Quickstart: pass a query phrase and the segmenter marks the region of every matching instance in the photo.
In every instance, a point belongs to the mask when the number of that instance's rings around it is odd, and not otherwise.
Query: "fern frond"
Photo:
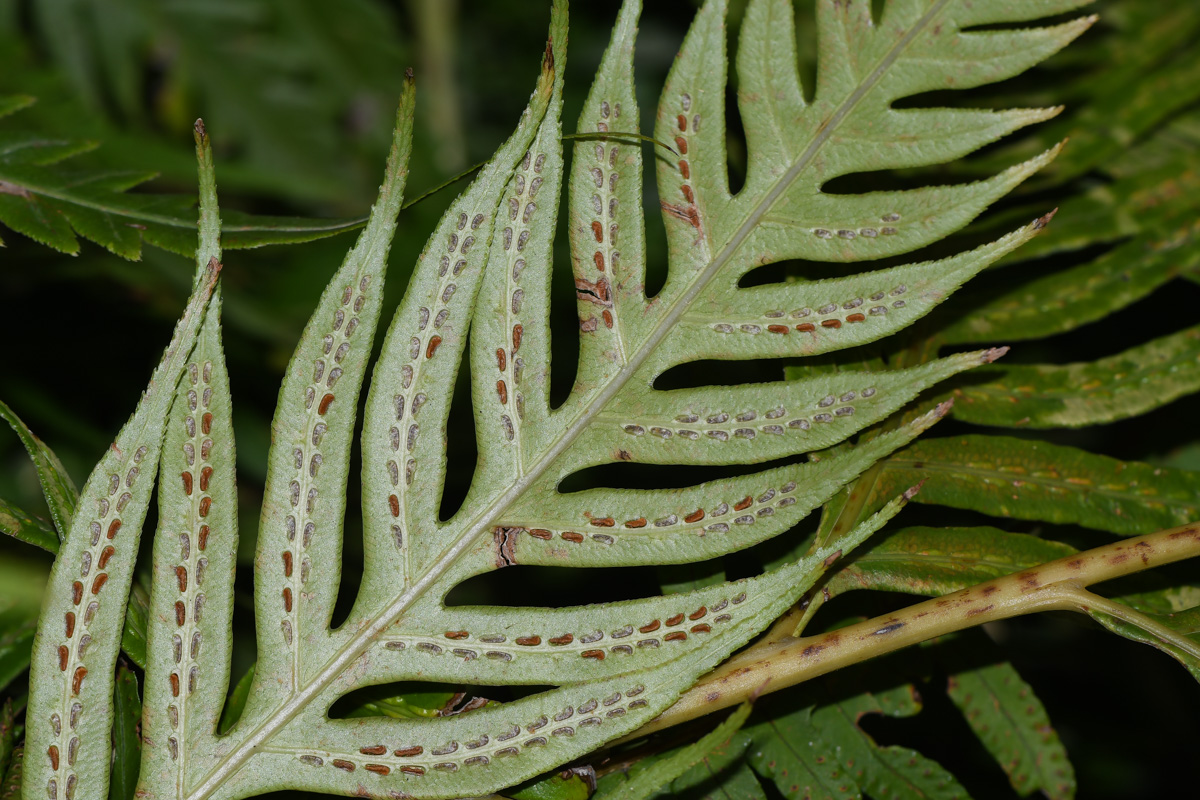
[[[230,408],[219,339],[220,298],[198,290],[177,343],[131,424],[89,481],[55,571],[36,658],[35,751],[58,755],[29,765],[28,785],[55,800],[101,800],[108,774],[97,747],[67,752],[77,728],[98,742],[112,713],[99,702],[115,652],[114,604],[102,603],[62,639],[62,620],[110,583],[114,595],[127,591],[136,535],[113,537],[145,515],[150,472],[162,444],[139,795],[180,800],[228,800],[279,789],[433,798],[481,794],[512,786],[636,730],[670,706],[697,678],[761,632],[842,558],[887,523],[913,494],[907,485],[838,537],[757,576],[672,594],[598,605],[550,607],[448,606],[446,597],[462,580],[516,564],[551,563],[574,568],[697,562],[779,536],[875,462],[905,445],[947,413],[945,404],[853,447],[801,464],[796,456],[833,447],[896,412],[928,386],[1003,355],[1002,348],[962,353],[903,370],[826,371],[780,382],[665,390],[655,383],[676,364],[826,354],[889,336],[921,318],[982,269],[1039,233],[1048,216],[966,254],[830,279],[743,289],[738,282],[757,266],[798,258],[852,265],[911,252],[953,234],[1056,155],[1057,147],[977,183],[850,195],[822,191],[839,175],[944,163],[1057,111],[896,109],[895,101],[938,88],[978,86],[1016,75],[1064,46],[1092,23],[1090,18],[1051,26],[1011,27],[1083,5],[1079,0],[979,4],[958,0],[893,0],[876,21],[867,3],[822,2],[817,13],[821,44],[814,100],[800,90],[788,0],[753,0],[747,11],[738,52],[739,104],[752,158],[745,185],[734,194],[725,175],[725,2],[710,0],[699,12],[663,91],[656,132],[680,157],[654,156],[669,250],[667,283],[657,297],[646,297],[640,148],[616,137],[576,142],[568,174],[561,147],[562,86],[566,59],[566,3],[554,3],[548,43],[532,97],[515,131],[448,210],[429,239],[386,334],[367,395],[362,440],[364,567],[360,590],[345,624],[331,630],[356,412],[380,313],[384,273],[410,154],[412,86],[405,91],[384,185],[365,230],[322,296],[287,369],[275,417],[256,561],[255,603],[259,658],[240,719],[218,736],[219,708],[228,686],[235,496]],[[362,687],[412,680],[445,680],[488,685],[554,685],[511,702],[433,719],[328,718],[335,700]],[[576,386],[561,406],[550,405],[549,289],[559,189],[570,184],[569,223],[581,346]],[[640,4],[626,2],[579,123],[582,132],[604,134],[637,128],[631,60]],[[783,465],[680,489],[558,491],[562,480],[586,467],[613,463],[747,465],[774,460]],[[468,347],[478,463],[462,508],[441,519],[452,389]],[[201,267],[220,258],[211,165],[201,146]],[[845,734],[865,756],[931,786],[910,755],[876,747],[851,723]],[[72,582],[82,560],[101,557],[109,573],[89,586]],[[113,507],[106,492],[110,475],[138,491]]]

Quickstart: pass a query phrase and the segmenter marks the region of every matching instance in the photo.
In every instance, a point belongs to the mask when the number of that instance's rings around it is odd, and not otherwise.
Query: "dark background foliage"
[[[0,95],[32,94],[38,103],[0,124],[53,139],[97,141],[100,147],[77,158],[78,168],[153,170],[161,177],[137,191],[194,193],[191,124],[202,115],[214,140],[223,209],[317,217],[363,216],[374,196],[405,66],[416,67],[419,104],[410,191],[414,196],[488,157],[510,130],[524,104],[542,50],[548,3],[519,0],[0,0]],[[147,246],[139,262],[126,261],[89,242],[72,258],[4,230],[0,291],[5,346],[0,395],[55,449],[78,484],[128,415],[187,295],[191,264],[181,257]],[[1081,798],[1162,796],[1190,774],[1187,753],[1200,743],[1200,693],[1185,671],[1167,658],[1076,620],[1051,616],[998,624],[987,632],[1039,694],[1076,767]],[[1138,109],[1138,88],[1199,62],[1200,13],[1181,3],[1097,2],[1103,21],[1076,46],[1002,88],[937,99],[950,104],[1069,105],[1064,118],[1022,139],[1047,143],[1071,130],[1084,154],[1108,147],[1114,154],[1156,135],[1169,146],[1197,149],[1200,127],[1195,91],[1177,93],[1174,107]],[[346,235],[308,244],[226,253],[225,337],[235,404],[242,520],[237,629],[246,633],[234,664],[235,680],[253,658],[250,569],[273,408],[281,374],[307,315],[352,239]],[[906,743],[947,766],[979,798],[1016,796],[943,695],[946,666],[920,653],[888,661],[889,669],[917,680],[928,706],[918,719],[874,719],[866,727],[882,743]],[[1200,282],[1176,279],[1097,324],[1019,345],[1008,358],[1036,364],[1094,360],[1200,321]],[[1037,437],[1111,456],[1191,469],[1200,469],[1200,400],[1193,396],[1115,425],[1035,433]],[[648,2],[640,28],[636,74],[643,131],[651,131],[657,94],[696,6],[684,0]],[[564,117],[569,127],[579,110],[619,5],[613,0],[574,3]],[[991,213],[1034,204],[1045,209],[1111,181],[1067,150],[1066,162]],[[432,195],[404,213],[392,255],[388,297],[397,300],[426,237],[454,190]],[[554,388],[560,399],[570,387],[576,348],[568,261],[561,236],[555,277]],[[0,436],[0,495],[34,511],[43,508],[37,481],[16,437]],[[973,302],[1034,276],[1070,268],[1116,246],[1109,242],[993,271]],[[466,434],[450,438],[452,472],[443,510],[452,511],[471,476],[472,443]],[[976,512],[917,506],[905,512],[905,524],[994,524]],[[898,599],[874,595],[849,597],[824,611],[817,624],[876,613]],[[1005,527],[1090,547],[1117,537],[1010,519]],[[1192,37],[1127,40],[1127,31],[1147,31],[1138,14],[1180,15]],[[939,171],[937,181],[956,181],[1021,149],[1022,144],[991,147],[965,166]],[[814,51],[810,1],[796,0],[802,67],[811,72]],[[925,174],[854,176],[836,190],[849,191],[930,180]],[[661,275],[664,252],[653,187],[647,193],[652,276]],[[730,172],[736,187],[746,159],[731,94]],[[0,539],[0,558],[44,568],[49,556]],[[347,529],[347,577],[360,556],[352,502]],[[829,265],[782,266],[771,278],[829,274]],[[623,471],[580,478],[638,484],[648,475]],[[748,366],[747,377],[779,379],[779,362]],[[753,570],[764,553],[727,562],[731,576]],[[461,385],[455,413],[470,431],[469,399]],[[1113,63],[1126,66],[1125,83],[1100,83]],[[630,585],[656,587],[662,576],[637,572]],[[967,428],[951,419],[935,432],[940,437]],[[991,659],[993,646],[980,638],[979,660]],[[546,584],[530,601],[552,595],[555,575]],[[703,378],[682,371],[670,379],[693,383]],[[733,3],[731,43],[742,4]],[[887,687],[886,672],[863,679]],[[967,232],[947,249],[984,235]],[[970,315],[968,302],[952,313]]]

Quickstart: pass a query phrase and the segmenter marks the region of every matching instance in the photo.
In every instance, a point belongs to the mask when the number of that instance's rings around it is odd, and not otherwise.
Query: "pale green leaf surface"
[[[112,677],[142,524],[152,492],[166,418],[176,383],[192,350],[219,272],[217,263],[199,262],[192,298],[138,408],[90,475],[51,574],[31,666],[28,746],[36,753],[56,752],[59,759],[34,760],[26,764],[25,783],[55,797],[69,785],[77,798],[95,800],[107,797],[109,781],[109,732],[112,726]],[[205,138],[197,131],[198,150]]]
[[[340,577],[341,532],[352,437],[361,384],[365,376],[381,300],[387,258],[408,172],[414,93],[410,77],[399,106],[395,136],[383,185],[366,228],[325,290],[293,356],[281,388],[275,417],[256,555],[255,601],[259,651],[255,686],[242,721],[251,720],[288,698],[327,657],[332,645],[328,629]],[[364,541],[370,558],[378,542],[369,532]],[[220,463],[231,472],[232,461]],[[389,536],[389,551],[397,548]]]
[[[696,562],[741,550],[789,530],[866,467],[915,438],[941,418],[945,409],[935,409],[896,431],[872,439],[839,456],[772,469],[740,477],[674,490],[593,490],[534,498],[515,504],[505,516],[489,548],[478,553],[480,571],[495,563],[588,566],[624,566]]]

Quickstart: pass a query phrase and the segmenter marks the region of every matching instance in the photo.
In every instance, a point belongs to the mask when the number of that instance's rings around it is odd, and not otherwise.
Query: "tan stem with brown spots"
[[[700,681],[663,714],[621,741],[628,741],[740,703],[753,695],[784,689],[830,672],[953,632],[994,621],[1042,611],[1066,610],[1084,613],[1094,610],[1156,630],[1161,627],[1128,607],[1086,591],[1084,587],[1200,555],[1200,522],[1089,550],[981,584],[825,634],[806,637],[770,637],[734,657]],[[1159,632],[1174,644],[1200,657],[1200,647],[1166,629]]]

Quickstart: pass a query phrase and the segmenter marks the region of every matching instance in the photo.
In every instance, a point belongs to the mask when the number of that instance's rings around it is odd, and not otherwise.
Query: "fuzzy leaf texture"
[[[904,370],[814,372],[776,383],[660,390],[654,381],[676,364],[826,354],[885,337],[920,319],[971,277],[1037,234],[1046,217],[973,251],[946,258],[811,282],[738,288],[739,279],[758,266],[795,258],[850,264],[903,254],[944,239],[1053,158],[1056,148],[977,183],[852,195],[825,193],[820,187],[843,174],[943,163],[1056,113],[1050,110],[894,109],[893,101],[935,89],[972,87],[1016,76],[1085,31],[1091,19],[1037,27],[1034,20],[1080,7],[1082,0],[982,4],[958,0],[892,0],[877,21],[868,2],[820,2],[817,82],[810,102],[799,84],[790,2],[753,0],[746,11],[737,55],[738,101],[749,147],[749,175],[738,193],[729,190],[725,152],[725,3],[711,0],[699,11],[663,90],[655,135],[674,155],[654,154],[668,247],[668,281],[648,299],[639,144],[631,69],[639,3],[625,3],[577,127],[596,137],[577,143],[568,169],[560,143],[567,26],[566,2],[554,3],[548,44],[533,93],[515,131],[450,208],[427,243],[385,336],[366,397],[362,444],[364,566],[360,591],[344,625],[329,627],[339,587],[342,527],[355,418],[380,315],[382,288],[411,149],[412,82],[405,89],[384,184],[365,230],[323,294],[287,369],[275,418],[255,563],[257,665],[238,721],[217,734],[228,683],[236,526],[233,439],[215,277],[220,258],[214,177],[206,138],[200,136],[201,212],[197,289],[174,341],[133,418],[86,484],[54,569],[35,649],[25,781],[27,800],[101,800],[108,792],[113,663],[142,522],[158,466],[159,527],[154,539],[138,797],[229,800],[281,789],[443,799],[498,791],[568,762],[651,721],[696,680],[790,607],[832,564],[897,514],[909,487],[829,545],[755,577],[663,596],[590,606],[542,607],[445,606],[448,592],[465,579],[520,563],[576,568],[680,564],[709,560],[783,534],[872,464],[907,443],[946,414],[946,405],[818,462],[797,457],[836,445],[895,412],[928,386],[1003,355],[1002,349],[961,353]],[[360,687],[416,680],[555,688],[454,716],[328,718],[334,700]],[[549,404],[549,287],[559,191],[564,181],[580,331],[580,365],[572,394],[556,409]],[[561,480],[582,469],[620,461],[662,465],[778,463],[764,470],[676,489],[557,491]],[[478,459],[467,498],[449,519],[440,519],[451,393],[468,347]]]

